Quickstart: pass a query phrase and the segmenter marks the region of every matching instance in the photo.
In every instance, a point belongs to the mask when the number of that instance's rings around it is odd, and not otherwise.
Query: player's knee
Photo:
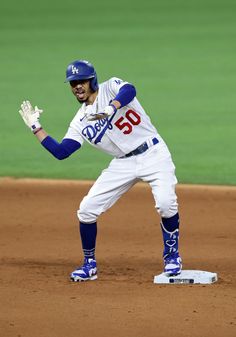
[[[98,215],[90,201],[85,197],[81,202],[79,210],[77,212],[77,216],[80,221],[84,223],[92,223],[97,221]]]
[[[178,204],[176,198],[171,199],[163,198],[156,204],[156,208],[161,217],[168,218],[169,218],[175,215],[178,211]]]

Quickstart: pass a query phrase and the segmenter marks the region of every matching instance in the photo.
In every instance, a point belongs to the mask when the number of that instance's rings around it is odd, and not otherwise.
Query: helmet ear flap
[[[96,72],[95,73],[94,79],[93,77],[90,81],[90,84],[91,88],[94,92],[98,90],[98,84]]]

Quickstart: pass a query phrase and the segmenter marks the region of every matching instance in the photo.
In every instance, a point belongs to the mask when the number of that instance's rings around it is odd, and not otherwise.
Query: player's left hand
[[[103,119],[110,116],[115,112],[117,111],[117,110],[114,105],[109,105],[107,106],[106,106],[102,112],[98,113],[93,113],[89,114],[86,116],[88,121],[91,121]]]

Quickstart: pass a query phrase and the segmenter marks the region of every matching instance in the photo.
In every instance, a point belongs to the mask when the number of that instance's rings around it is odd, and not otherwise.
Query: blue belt
[[[137,155],[143,153],[148,150],[149,147],[147,142],[145,142],[142,144],[134,150],[125,155],[119,158],[125,158]],[[158,140],[156,137],[152,139],[153,146],[154,145],[155,145],[160,142]]]

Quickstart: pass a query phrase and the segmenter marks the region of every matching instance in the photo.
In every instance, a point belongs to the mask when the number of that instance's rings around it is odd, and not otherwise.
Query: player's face
[[[90,81],[88,80],[72,80],[74,81],[70,81],[71,89],[73,93],[77,99],[80,103],[85,103],[89,101],[89,98],[92,94],[93,93],[90,87]]]

